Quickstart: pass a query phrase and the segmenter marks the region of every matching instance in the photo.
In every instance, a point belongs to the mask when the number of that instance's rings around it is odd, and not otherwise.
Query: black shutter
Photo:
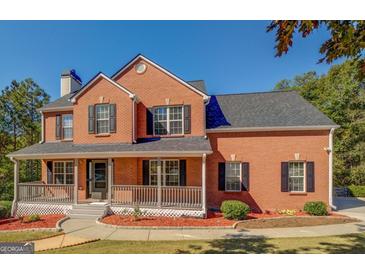
[[[95,116],[94,105],[89,105],[88,108],[88,130],[89,134],[91,134],[95,133]]]
[[[307,162],[306,165],[306,180],[307,186],[306,191],[309,192],[314,192],[315,190],[315,177],[314,162]]]
[[[186,160],[180,160],[179,162],[180,168],[180,186],[186,186]]]
[[[47,161],[47,184],[53,184],[53,162],[51,161]]]
[[[147,135],[153,135],[153,108],[146,108],[146,128],[147,126],[146,131]]]
[[[225,164],[224,162],[220,162],[219,164],[218,162],[218,190],[221,191],[225,191]]]
[[[190,134],[191,132],[191,105],[184,105],[184,133],[186,134]]]
[[[247,162],[243,162],[242,165],[242,191],[249,191],[249,163]]]
[[[115,133],[116,131],[116,105],[114,104],[110,104],[109,107],[109,113],[110,129],[110,133]]]
[[[288,162],[281,162],[281,192],[287,192],[289,191],[289,187],[288,183],[289,179],[288,174]]]
[[[57,140],[60,140],[62,135],[62,122],[61,117],[63,116],[59,115],[56,115],[56,129],[55,127],[56,132],[55,135]]]
[[[149,185],[149,160],[143,160],[143,185]]]

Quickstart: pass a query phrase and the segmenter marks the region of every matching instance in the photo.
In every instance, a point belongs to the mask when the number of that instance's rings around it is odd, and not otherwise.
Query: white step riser
[[[75,209],[90,209],[101,210],[105,210],[106,206],[99,206],[83,205],[73,205],[72,208]]]
[[[99,210],[83,209],[72,209],[70,213],[71,214],[80,214],[91,215],[95,215],[100,216],[104,214],[105,210]]]
[[[76,214],[71,214],[68,216],[72,219],[90,219],[95,220],[102,215],[92,215]]]

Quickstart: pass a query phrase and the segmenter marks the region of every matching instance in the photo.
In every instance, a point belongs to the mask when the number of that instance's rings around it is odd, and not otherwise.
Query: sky
[[[275,84],[282,79],[289,79],[299,74],[313,70],[321,74],[327,72],[330,66],[326,64],[316,64],[320,57],[319,46],[330,36],[324,28],[318,30],[306,39],[296,37],[293,46],[287,55],[280,58],[275,57],[275,34],[265,32],[269,21],[0,21],[0,90],[10,84],[12,80],[20,80],[31,77],[50,95],[52,100],[57,99],[60,95],[60,75],[64,69],[75,69],[85,83],[100,71],[110,76],[139,53],[144,55],[186,81],[201,79],[205,80],[209,94],[217,94],[266,91],[272,90]]]

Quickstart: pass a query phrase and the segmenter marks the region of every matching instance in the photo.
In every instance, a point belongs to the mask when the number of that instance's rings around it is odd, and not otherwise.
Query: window
[[[62,126],[63,130],[62,135],[63,133],[63,139],[67,139],[65,140],[72,139],[73,137],[73,115],[71,114],[64,114],[66,115],[62,115]]]
[[[225,190],[234,192],[237,191],[241,191],[241,163],[239,162],[227,162],[225,166]]]
[[[166,186],[179,186],[180,179],[179,176],[179,160],[161,160],[161,185]],[[157,185],[158,176],[157,169],[158,164],[158,160],[150,160],[150,185]]]
[[[172,106],[170,107],[158,107],[154,109],[154,135],[165,135],[169,134],[172,135],[179,134],[183,134],[183,106]]]
[[[304,177],[305,171],[305,167],[304,162],[289,162],[289,191],[296,192],[303,192],[305,191],[304,187],[305,185],[304,181],[305,175]]]
[[[109,133],[109,105],[107,104],[98,104],[100,105],[96,105],[96,133],[98,134]]]
[[[57,184],[73,184],[73,178],[74,180],[73,173],[73,162],[71,161],[55,161],[53,167],[54,183]]]

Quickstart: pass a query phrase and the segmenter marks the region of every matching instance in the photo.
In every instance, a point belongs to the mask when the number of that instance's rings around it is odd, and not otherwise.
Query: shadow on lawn
[[[270,240],[266,238],[244,239],[225,239],[208,241],[208,246],[202,246],[198,244],[191,244],[185,249],[180,249],[176,250],[179,254],[186,253],[220,254],[228,253],[229,254],[247,254],[254,253],[252,254],[273,253],[286,254],[309,253],[345,254],[361,254],[365,253],[365,234],[352,234],[350,235],[338,236],[327,241],[316,241],[312,238],[307,241],[303,237],[302,244],[295,242],[295,239],[286,239]],[[293,248],[289,247],[292,245],[296,246]]]

